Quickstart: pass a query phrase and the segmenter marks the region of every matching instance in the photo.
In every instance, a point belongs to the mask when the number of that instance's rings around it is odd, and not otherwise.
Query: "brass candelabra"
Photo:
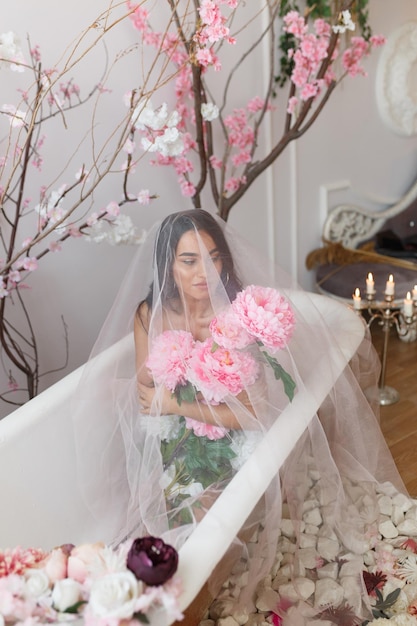
[[[353,307],[356,312],[361,315],[366,311],[369,317],[366,323],[369,329],[375,321],[382,327],[383,337],[383,344],[381,356],[381,372],[379,382],[379,405],[391,405],[398,401],[400,397],[397,390],[385,384],[387,360],[389,337],[391,328],[395,327],[398,336],[405,337],[409,334],[412,328],[416,326],[417,318],[417,300],[414,296],[417,289],[413,289],[413,299],[409,291],[402,305],[395,302],[394,295],[394,283],[391,275],[382,301],[376,300],[376,293],[373,287],[373,280],[368,274],[366,301],[361,298],[358,288],[353,295]]]

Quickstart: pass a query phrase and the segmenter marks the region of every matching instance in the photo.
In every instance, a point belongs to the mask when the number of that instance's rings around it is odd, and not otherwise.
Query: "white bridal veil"
[[[315,394],[309,386],[312,371],[332,382],[331,390],[281,468],[243,525],[228,553],[228,567],[245,558],[250,569],[244,594],[237,603],[250,602],[252,590],[274,563],[283,516],[293,521],[295,547],[291,564],[291,579],[318,576],[314,566],[307,568],[298,559],[300,533],[306,528],[306,511],[316,508],[321,518],[315,525],[310,521],[310,532],[336,539],[344,554],[360,553],[377,519],[377,492],[384,488],[405,491],[378,425],[376,385],[379,371],[378,360],[367,333],[353,359],[348,362],[316,302],[319,297],[300,290],[283,272],[266,261],[229,226],[203,211],[178,212],[154,226],[133,260],[85,370],[73,409],[79,479],[86,501],[101,530],[103,541],[114,544],[130,536],[154,535],[179,548],[262,439],[272,459],[280,451],[280,443],[269,430],[299,393]],[[254,292],[264,310],[272,305],[268,324],[255,315],[251,322],[264,323],[264,335],[238,345],[237,352],[209,334],[209,322],[197,329],[193,316],[180,308],[181,298],[172,272],[175,244],[182,232],[194,232],[206,279],[211,317],[221,320],[243,293],[240,312],[251,318],[250,297]],[[148,370],[152,368],[155,384],[151,410],[142,413],[138,394],[134,336],[135,319],[147,334],[149,355]],[[195,419],[163,412],[168,378],[183,408],[193,402],[201,411]],[[359,564],[351,575],[355,578],[358,599],[355,610],[359,620],[369,616],[369,606]],[[209,363],[226,377],[212,385],[199,365]],[[214,572],[209,582],[215,594],[228,573],[226,565]],[[213,220],[215,251],[207,249],[204,235]],[[358,501],[358,485],[366,485],[366,516]],[[278,343],[269,345],[266,333],[273,329],[282,334]],[[337,334],[349,342],[349,329],[340,327]],[[311,614],[320,612],[303,599]],[[226,336],[236,346],[236,331]],[[220,421],[226,406],[229,423]]]

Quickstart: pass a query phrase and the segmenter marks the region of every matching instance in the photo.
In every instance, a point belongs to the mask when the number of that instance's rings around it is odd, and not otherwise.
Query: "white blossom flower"
[[[151,102],[149,100],[145,105],[141,104],[138,104],[133,113],[133,122],[135,127],[139,130],[146,130],[147,128],[152,130],[159,131],[166,127],[171,128],[177,126],[182,119],[176,110],[171,113],[168,112],[168,108],[166,103],[163,103],[158,109],[154,110]]]
[[[213,103],[203,103],[201,106],[201,113],[204,120],[210,122],[218,118],[219,114],[219,110],[217,105]]]
[[[62,185],[58,190],[54,190],[50,193],[48,197],[43,199],[41,203],[35,206],[35,210],[41,217],[49,219],[51,212],[58,209],[62,205],[63,199],[63,192],[65,191],[66,185]]]
[[[339,23],[332,27],[334,32],[337,33],[342,34],[346,32],[346,30],[355,31],[355,25],[351,18],[351,14],[349,10],[343,10],[339,17]]]
[[[109,223],[108,221],[100,220],[92,224],[88,232],[85,236],[85,239],[90,242],[99,243],[107,242],[111,245],[119,245],[123,244],[132,245],[138,245],[142,243],[145,235],[144,231],[138,234],[135,226],[129,216],[121,214]]]
[[[0,34],[0,67],[7,67],[13,71],[23,72],[25,68],[21,63],[26,63],[20,45],[20,41],[16,35],[10,31],[9,32]]]
[[[167,128],[162,135],[158,135],[153,142],[146,138],[142,138],[142,146],[145,151],[162,153],[161,154],[166,157],[173,157],[181,155],[185,147],[183,136],[177,128],[171,127],[173,128]]]
[[[11,127],[19,128],[24,126],[26,122],[26,112],[19,110],[13,105],[4,104],[1,109],[4,113],[8,115]]]
[[[7,290],[4,282],[2,278],[0,281],[0,299],[7,297],[9,295],[9,291]]]

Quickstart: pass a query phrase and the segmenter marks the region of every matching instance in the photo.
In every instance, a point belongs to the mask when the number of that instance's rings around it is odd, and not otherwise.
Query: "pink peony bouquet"
[[[260,364],[251,351],[245,350],[252,344],[257,343],[267,363],[273,368],[276,378],[282,380],[286,394],[292,400],[294,394],[295,384],[291,377],[268,351],[276,352],[287,345],[293,333],[295,322],[294,314],[287,300],[276,289],[251,285],[238,294],[229,307],[212,320],[210,327],[211,337],[202,342],[194,340],[190,332],[179,330],[169,330],[164,332],[155,339],[146,363],[156,383],[166,386],[177,398],[179,405],[183,401],[193,401],[200,392],[206,402],[215,406],[224,401],[228,395],[237,396],[246,388],[254,383],[259,375]],[[220,427],[199,424],[187,418],[186,426],[193,429],[198,436],[204,435],[214,439],[224,436],[225,430]]]
[[[276,352],[286,347],[292,336],[295,326],[295,317],[292,309],[287,299],[275,289],[256,285],[250,285],[239,293],[228,309],[213,320],[210,326],[210,331],[215,341],[218,345],[230,348],[242,348],[254,342],[258,344],[267,363],[272,367],[276,379],[282,381],[286,395],[291,401],[294,397],[295,383],[290,375],[284,369],[270,352]]]
[[[146,615],[154,607],[164,607],[172,621],[183,617],[177,606],[177,599],[181,591],[178,579],[174,576],[178,562],[178,555],[175,549],[156,537],[146,537],[121,544],[116,550],[99,543],[78,545],[66,544],[46,553],[41,550],[15,548],[0,552],[0,616],[5,624],[67,622],[82,617],[86,626],[113,626],[138,624],[147,620]]]

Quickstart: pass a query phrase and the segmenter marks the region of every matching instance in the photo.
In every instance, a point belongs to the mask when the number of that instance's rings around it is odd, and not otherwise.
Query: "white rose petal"
[[[81,587],[78,582],[70,578],[59,580],[55,583],[52,593],[52,599],[54,608],[58,611],[63,612],[77,603],[81,598]]]
[[[90,612],[95,616],[101,618],[108,618],[127,619],[131,618],[135,611],[136,603],[140,590],[141,585],[132,572],[126,571],[107,575],[95,581],[92,586],[90,596],[88,607]]]

